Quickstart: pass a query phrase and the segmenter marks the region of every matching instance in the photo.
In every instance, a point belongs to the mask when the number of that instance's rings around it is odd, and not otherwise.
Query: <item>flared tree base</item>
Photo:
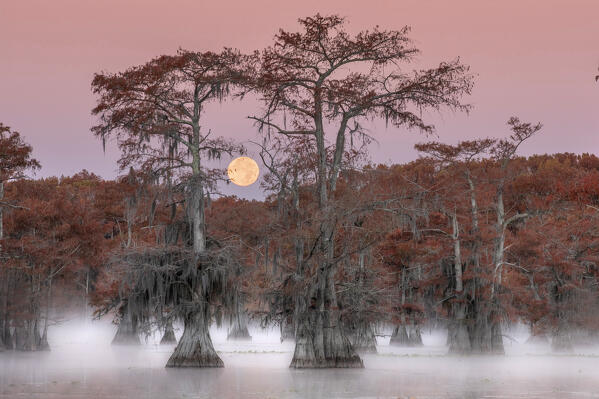
[[[423,345],[420,329],[417,325],[412,325],[408,330],[408,342],[410,347],[422,347]]]
[[[504,355],[505,351],[503,343],[503,338],[501,326],[499,323],[488,323],[484,321],[475,324],[469,332],[471,345],[471,353],[478,354]]]
[[[280,337],[280,341],[281,343],[285,341],[295,341],[295,331],[293,325],[293,324],[285,322],[281,325],[280,330],[281,335]]]
[[[111,343],[113,345],[135,345],[133,346],[141,345],[141,339],[140,341],[137,325],[137,319],[129,314],[128,307],[124,307],[124,313],[118,325],[117,331]]]
[[[405,347],[409,347],[410,345],[409,337],[406,329],[404,325],[396,326],[391,336],[389,344],[390,346]]]
[[[298,332],[294,356],[289,368],[301,369],[306,368],[364,368],[362,360],[353,348],[348,338],[343,334],[338,326],[323,328],[321,324],[318,322],[313,324],[313,329],[308,325],[304,325]]]
[[[165,330],[163,337],[161,338],[160,345],[170,345],[177,344],[177,340],[175,335],[174,330],[171,324],[168,324]]]
[[[7,328],[4,332],[0,330],[0,334],[2,335],[2,341],[4,350],[10,350],[15,349],[15,346],[14,337],[11,333],[9,329]]]
[[[113,345],[128,345],[137,346],[141,345],[141,341],[138,334],[133,332],[126,331],[122,331],[119,329],[115,335],[111,343]]]
[[[167,368],[224,368],[224,363],[216,353],[212,355],[210,354],[173,354],[169,359],[166,365]]]
[[[551,348],[552,352],[559,353],[572,353],[574,350],[571,338],[567,333],[561,333],[553,336],[551,343]]]
[[[538,334],[536,335],[532,335],[527,339],[526,344],[539,345],[545,345],[550,343],[549,339],[546,334]]]
[[[349,359],[327,359],[321,360],[313,359],[309,360],[305,359],[292,361],[290,368],[299,369],[341,368],[364,368],[363,361],[357,356]]]
[[[358,325],[355,329],[348,331],[348,335],[350,339],[352,346],[355,351],[360,354],[377,354],[376,342],[376,338],[372,327],[369,323],[364,325]]]
[[[228,333],[227,338],[228,341],[251,341],[252,339],[247,327],[244,327],[240,328],[234,328]]]
[[[37,326],[37,322],[28,322],[25,326],[17,327],[15,330],[15,349],[19,351],[38,351],[49,350],[49,347],[46,340],[45,344],[48,349],[44,349],[44,342],[42,342],[42,338],[39,333]]]
[[[51,349],[48,342],[47,338],[47,334],[43,334],[43,337],[42,335],[39,345],[39,349],[37,350],[44,351],[50,351]]]
[[[225,365],[216,352],[214,348],[209,334],[208,327],[204,321],[203,314],[199,314],[190,315],[185,321],[185,325],[183,334],[173,353],[167,362],[166,367],[171,368],[221,368]]]
[[[449,347],[449,353],[457,355],[466,355],[472,353],[472,348],[469,335],[468,328],[463,320],[456,320],[450,324],[449,328],[448,333],[447,343]]]

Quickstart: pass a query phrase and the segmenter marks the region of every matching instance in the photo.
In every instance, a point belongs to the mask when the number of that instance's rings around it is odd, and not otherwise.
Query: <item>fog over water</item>
[[[507,356],[474,356],[468,357],[446,356],[445,333],[425,331],[423,337],[425,347],[416,349],[389,348],[389,337],[379,337],[378,355],[363,355],[365,370],[292,370],[288,369],[294,346],[292,342],[279,343],[279,331],[251,328],[252,342],[234,343],[226,341],[226,329],[212,329],[214,345],[225,363],[225,369],[168,369],[164,366],[174,347],[157,345],[158,335],[139,347],[110,346],[116,327],[108,321],[80,322],[71,321],[51,329],[49,338],[52,351],[31,353],[7,351],[0,353],[0,398],[224,398],[506,398],[599,398],[599,347],[576,348],[576,355],[551,355],[549,345],[525,345],[528,334],[525,328],[512,329],[505,340]]]

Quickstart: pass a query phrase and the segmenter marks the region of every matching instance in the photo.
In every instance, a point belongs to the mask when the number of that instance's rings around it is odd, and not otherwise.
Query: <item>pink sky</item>
[[[563,152],[599,152],[599,85],[593,81],[599,65],[599,0],[512,0],[496,1],[474,0],[371,0],[365,1],[335,0],[306,0],[297,2],[264,0],[233,1],[175,0],[2,0],[0,6],[0,121],[21,132],[34,148],[34,154],[42,163],[41,176],[72,174],[84,168],[108,178],[115,177],[118,152],[112,147],[103,155],[101,144],[88,131],[93,122],[90,111],[94,104],[90,83],[93,73],[101,70],[113,72],[144,62],[157,55],[175,52],[178,47],[194,50],[217,50],[226,45],[248,51],[268,45],[278,28],[295,29],[297,18],[315,14],[337,13],[349,19],[349,30],[356,31],[378,25],[385,29],[398,29],[405,25],[412,26],[412,37],[423,53],[418,66],[430,65],[459,56],[477,75],[473,96],[465,100],[475,105],[471,115],[433,115],[440,140],[451,142],[466,138],[506,135],[505,123],[509,116],[517,115],[526,120],[544,122],[544,132],[522,148],[523,154]],[[417,156],[411,146],[424,139],[417,134],[376,124],[372,132],[380,142],[372,146],[372,159],[377,162],[406,162]],[[255,138],[257,133],[245,116],[253,112],[253,103],[220,106],[208,115],[208,126],[216,133],[243,141]],[[243,196],[256,196],[255,188],[228,188],[227,192]]]

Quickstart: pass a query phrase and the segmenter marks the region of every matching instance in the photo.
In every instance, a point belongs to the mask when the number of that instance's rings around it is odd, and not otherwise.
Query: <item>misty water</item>
[[[234,343],[226,342],[226,330],[212,329],[214,344],[225,364],[225,369],[168,369],[164,367],[173,347],[157,345],[158,337],[153,337],[140,347],[122,347],[109,345],[116,327],[105,320],[85,323],[67,322],[50,330],[51,352],[29,353],[8,351],[0,353],[0,398],[236,398],[531,398],[599,398],[599,348],[577,348],[574,355],[552,355],[548,345],[524,345],[528,335],[524,329],[511,330],[506,341],[506,356],[472,356],[468,357],[446,356],[445,338],[443,332],[424,332],[425,347],[416,349],[400,349],[388,346],[388,337],[379,337],[378,355],[363,355],[365,370],[292,370],[288,368],[292,356],[293,342],[280,343],[278,330],[251,329],[253,341]]]

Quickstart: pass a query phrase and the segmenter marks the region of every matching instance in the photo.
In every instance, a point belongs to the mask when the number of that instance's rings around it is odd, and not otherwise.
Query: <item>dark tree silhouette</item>
[[[469,107],[461,103],[461,97],[470,91],[472,84],[468,69],[457,60],[441,64],[436,68],[410,73],[401,70],[400,65],[411,61],[418,53],[407,36],[409,28],[396,31],[383,31],[376,28],[352,36],[345,31],[345,21],[339,16],[322,16],[318,15],[298,20],[303,30],[299,32],[280,31],[275,37],[275,44],[261,52],[253,88],[259,93],[265,106],[262,114],[253,117],[261,131],[291,136],[310,136],[317,155],[317,195],[319,207],[322,213],[321,226],[315,240],[319,256],[313,263],[318,275],[317,282],[309,291],[300,307],[295,351],[291,367],[362,367],[362,363],[341,328],[335,282],[338,262],[333,262],[336,225],[332,212],[334,196],[343,162],[343,155],[354,136],[369,140],[362,123],[372,119],[383,119],[397,127],[405,126],[430,132],[434,129],[419,116],[421,110],[446,108],[465,111]],[[329,129],[333,131],[334,144],[328,147],[326,133]],[[327,148],[332,158],[327,158]]]

